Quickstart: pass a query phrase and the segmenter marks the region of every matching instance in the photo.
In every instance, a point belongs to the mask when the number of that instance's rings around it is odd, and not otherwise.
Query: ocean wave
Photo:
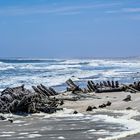
[[[101,67],[106,66],[121,67],[129,67],[131,68],[138,67],[139,69],[140,65],[140,60],[135,61],[137,60],[133,61],[135,60],[120,60],[122,61],[114,60],[90,60],[89,63],[90,66],[95,66],[95,67],[99,66],[103,66]]]
[[[104,60],[106,59],[101,60],[95,59],[97,60],[85,59],[86,60],[80,59],[67,60],[51,59],[47,59],[41,60],[39,58],[39,63],[33,63],[38,59],[21,59],[15,61],[19,63],[14,63],[15,59],[13,60],[6,60],[9,62],[14,62],[12,63],[5,63],[1,62],[0,65],[0,72],[1,70],[0,77],[0,88],[3,88],[2,89],[7,86],[15,85],[23,83],[27,84],[27,86],[31,86],[32,84],[36,84],[43,83],[49,86],[55,86],[64,84],[67,79],[71,78],[75,81],[81,81],[85,82],[88,80],[93,80],[96,82],[106,80],[118,80],[124,82],[128,82],[126,83],[132,82],[135,80],[139,80],[140,78],[140,61],[138,60]],[[27,63],[22,63],[22,62],[26,62]],[[30,61],[31,63],[28,62]]]
[[[57,70],[62,69],[65,70],[63,69],[74,68],[80,68],[82,66],[80,65],[52,65],[45,67],[50,70]]]
[[[15,67],[13,66],[8,66],[6,67],[0,67],[0,71],[11,70],[15,69]]]
[[[34,59],[28,58],[30,59],[26,58],[17,58],[15,59],[0,59],[0,62],[5,63],[51,63],[58,62],[62,62],[65,60],[59,59]]]
[[[60,62],[60,64],[67,65],[79,65],[77,64],[81,65],[85,65],[89,64],[89,60],[76,59],[72,59],[70,60],[66,60],[62,62]]]

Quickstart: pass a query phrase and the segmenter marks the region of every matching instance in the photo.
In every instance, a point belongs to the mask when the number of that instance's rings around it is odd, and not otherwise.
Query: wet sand
[[[92,119],[88,116],[77,115],[66,117],[47,117],[43,115],[35,115],[31,116],[23,117],[15,119],[14,123],[11,124],[10,122],[6,121],[2,121],[0,127],[0,139],[5,140],[10,140],[21,139],[28,140],[32,139],[37,140],[57,140],[61,139],[72,140],[96,140],[101,137],[104,138],[108,136],[109,136],[108,131],[111,132],[118,132],[122,131],[122,126],[118,124],[118,125],[112,123],[106,123],[102,121],[90,120]],[[96,113],[92,115],[97,115]]]

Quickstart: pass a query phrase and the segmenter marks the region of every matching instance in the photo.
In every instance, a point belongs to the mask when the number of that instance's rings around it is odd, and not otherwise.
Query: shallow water
[[[123,111],[117,112],[106,111],[92,112],[91,113],[86,115],[82,114],[78,114],[76,115],[72,114],[73,110],[70,110],[64,109],[64,111],[60,111],[55,114],[50,115],[42,113],[38,114],[23,116],[13,115],[14,121],[14,123],[10,123],[9,121],[1,121],[0,130],[0,139],[6,140],[11,139],[25,139],[46,140],[44,139],[50,140],[54,139],[54,140],[58,139],[75,140],[80,140],[78,139],[85,140],[93,139],[96,140],[104,140],[113,138],[117,138],[118,136],[123,137],[124,134],[128,134],[133,131],[134,131],[138,129],[129,124],[136,121],[129,118],[131,116],[136,116],[133,114],[137,114],[137,113],[126,111],[128,112],[123,113]],[[127,140],[126,136],[121,140]],[[139,127],[139,122],[137,122]]]

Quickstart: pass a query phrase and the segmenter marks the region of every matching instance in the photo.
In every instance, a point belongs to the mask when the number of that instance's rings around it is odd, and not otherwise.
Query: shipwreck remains
[[[49,113],[53,113],[59,110],[58,105],[60,105],[61,102],[57,99],[57,100],[54,98],[49,99],[51,98],[48,97],[52,96],[57,95],[57,93],[54,89],[50,88],[46,88],[46,87],[42,85],[38,85],[37,87],[34,86],[32,87],[34,91],[29,90],[24,87],[24,85],[21,86],[12,88],[7,88],[1,92],[0,99],[0,112],[3,113],[17,113],[21,112],[26,113],[36,113],[41,111],[42,112]]]
[[[104,81],[97,83],[95,83],[91,80],[87,81],[87,87],[83,89],[79,87],[79,85],[75,84],[77,83],[69,79],[65,82],[68,86],[66,92],[69,91],[69,92],[74,94],[74,96],[63,96],[64,91],[60,93],[56,91],[51,87],[47,87],[41,84],[36,86],[32,86],[32,90],[26,89],[24,85],[19,86],[17,87],[9,88],[9,87],[2,91],[1,90],[0,97],[0,113],[21,113],[19,112],[28,113],[35,113],[39,112],[52,113],[56,112],[58,110],[62,110],[63,108],[59,106],[63,105],[65,100],[74,101],[76,101],[82,98],[94,98],[92,99],[98,98],[94,95],[88,94],[85,93],[95,93],[112,92],[116,92],[125,91],[135,93],[140,91],[140,82],[135,82],[129,85],[121,84],[117,81]],[[103,108],[111,105],[111,102],[107,102],[107,104],[100,105],[99,108]],[[123,101],[131,101],[131,96],[129,96]],[[90,110],[89,108],[86,110]],[[62,96],[57,96],[60,95]]]

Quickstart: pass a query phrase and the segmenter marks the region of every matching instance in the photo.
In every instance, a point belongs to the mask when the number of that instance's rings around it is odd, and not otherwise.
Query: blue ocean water
[[[130,58],[125,58],[121,59],[0,59],[0,90],[1,90],[7,87],[15,86],[23,84],[25,84],[25,86],[30,88],[33,85],[37,85],[41,83],[47,86],[52,86],[58,90],[65,90],[66,87],[65,82],[67,79],[71,78],[81,86],[86,86],[87,79],[88,80],[92,80],[95,82],[106,80],[117,80],[121,83],[129,83],[140,80],[140,59],[138,58],[128,59]]]

